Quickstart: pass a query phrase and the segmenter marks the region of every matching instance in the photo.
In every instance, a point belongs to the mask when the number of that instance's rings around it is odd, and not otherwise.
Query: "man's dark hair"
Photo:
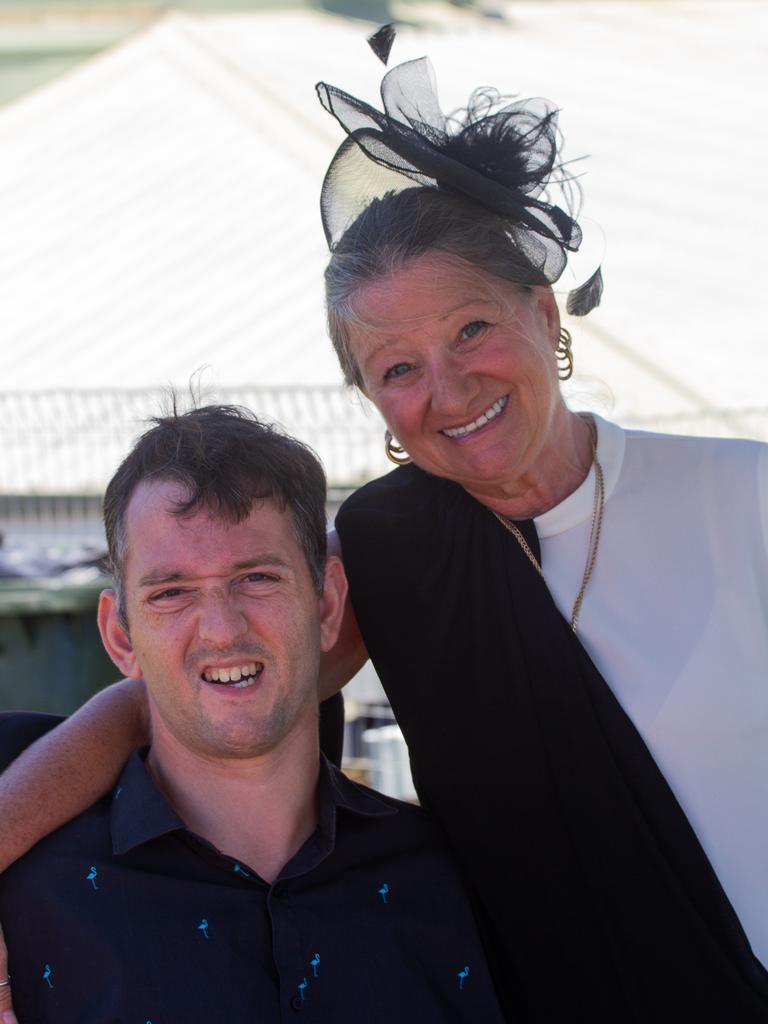
[[[177,481],[189,494],[173,511],[182,518],[206,507],[230,524],[240,523],[249,516],[254,502],[271,499],[282,509],[290,511],[297,540],[304,551],[317,593],[322,590],[326,554],[325,475],[317,456],[303,443],[258,420],[250,410],[235,406],[203,406],[180,414],[175,407],[169,415],[152,418],[152,426],[138,440],[107,485],[103,506],[108,552],[105,566],[114,578],[122,623],[126,626],[124,594],[124,567],[127,550],[125,520],[129,502],[139,484],[148,480]]]

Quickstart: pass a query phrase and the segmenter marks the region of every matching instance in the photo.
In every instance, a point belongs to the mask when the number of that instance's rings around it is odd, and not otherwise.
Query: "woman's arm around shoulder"
[[[144,683],[125,679],[100,692],[73,715],[28,747],[0,777],[0,820],[3,824],[0,840],[0,871],[5,869],[43,837],[87,808],[113,786],[130,752],[148,740],[149,728]]]
[[[43,837],[84,810],[113,785],[131,751],[148,740],[148,716],[143,682],[124,680],[98,693],[77,712],[24,750],[0,777],[0,870],[4,870]],[[7,952],[0,927],[0,982],[7,982],[0,987],[0,1018],[4,1024],[17,1024],[11,1002]]]

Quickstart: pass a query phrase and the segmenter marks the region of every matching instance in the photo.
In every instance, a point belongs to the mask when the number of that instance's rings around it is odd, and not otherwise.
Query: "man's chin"
[[[218,716],[207,721],[197,737],[189,737],[193,744],[197,738],[200,747],[210,758],[245,759],[263,756],[271,751],[285,739],[290,727],[284,715],[273,712],[265,715],[262,711],[257,720],[245,713],[238,715],[234,707],[226,709],[231,713]]]

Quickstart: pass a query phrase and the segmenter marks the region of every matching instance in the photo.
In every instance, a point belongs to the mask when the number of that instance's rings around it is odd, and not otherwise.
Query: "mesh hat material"
[[[565,269],[568,252],[577,252],[583,240],[575,212],[581,192],[559,159],[558,111],[547,99],[510,101],[491,88],[476,89],[466,108],[447,117],[440,108],[432,65],[426,57],[402,63],[388,71],[381,82],[382,111],[323,81],[316,86],[321,105],[339,121],[347,135],[328,167],[321,193],[321,216],[328,245],[332,250],[346,230],[373,200],[410,187],[429,187],[470,200],[501,218],[507,236],[531,268],[530,283],[539,283],[542,276],[551,284],[558,280]],[[599,303],[603,281],[599,268],[587,281],[569,294],[567,312],[582,316]],[[561,194],[563,206],[551,201],[548,191],[555,185]]]

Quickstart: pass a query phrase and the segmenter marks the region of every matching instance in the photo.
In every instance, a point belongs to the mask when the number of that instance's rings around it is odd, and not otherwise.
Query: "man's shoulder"
[[[4,892],[15,887],[23,888],[31,894],[48,879],[51,865],[69,857],[111,856],[110,821],[112,792],[96,801],[82,812],[42,838],[0,876],[0,885]],[[34,742],[63,720],[61,716],[41,713],[21,712],[1,712],[0,717],[0,764],[4,768]]]
[[[350,817],[358,820],[357,833],[369,833],[373,840],[371,847],[380,856],[388,857],[408,856],[417,851],[421,855],[443,858],[448,856],[447,845],[443,832],[432,816],[418,805],[395,798],[350,779],[337,769],[333,769],[336,784],[342,796],[337,801],[337,808]]]
[[[362,783],[351,779],[340,769],[334,768],[335,777],[343,779],[343,787],[347,794],[353,794],[361,804],[369,806],[373,809],[380,809],[381,816],[388,815],[392,817],[398,815],[417,826],[422,825],[426,828],[433,828],[433,819],[417,804],[391,796]]]
[[[57,725],[63,720],[61,716],[43,713],[19,711],[0,712],[0,771],[2,771],[32,743]]]

